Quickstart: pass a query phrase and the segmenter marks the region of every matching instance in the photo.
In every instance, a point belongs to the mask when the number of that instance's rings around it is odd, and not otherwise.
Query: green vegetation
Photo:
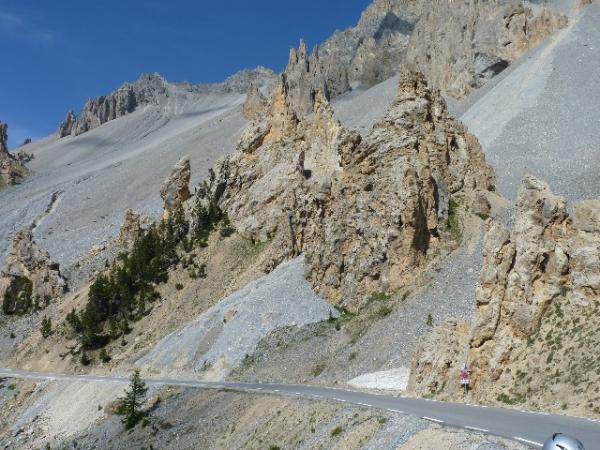
[[[139,370],[136,369],[131,376],[129,388],[126,392],[126,394],[121,405],[117,410],[117,414],[123,416],[122,421],[126,429],[130,429],[143,419],[147,417],[147,413],[142,410],[145,395],[148,389],[146,385],[141,378]]]
[[[343,428],[340,426],[336,426],[333,430],[332,428],[331,434],[330,432],[331,437],[335,437],[338,436],[343,433]]]
[[[52,326],[51,319],[46,317],[44,317],[41,322],[41,333],[44,338],[48,338],[52,333]]]
[[[107,363],[111,361],[111,357],[106,350],[105,348],[101,349],[99,354],[99,358],[103,363]]]
[[[459,216],[459,211],[460,204],[455,200],[450,198],[448,206],[448,215],[446,223],[446,228],[456,239],[460,239],[461,233],[460,221]]]
[[[106,272],[99,275],[90,287],[87,302],[82,310],[69,313],[65,319],[86,351],[102,348],[111,341],[120,338],[124,342],[123,336],[131,332],[130,323],[139,320],[148,313],[148,306],[160,298],[155,286],[167,282],[169,269],[181,262],[184,266],[189,263],[190,258],[184,258],[195,246],[206,247],[208,238],[219,222],[227,220],[225,215],[214,203],[204,206],[199,201],[193,210],[191,221],[187,221],[181,208],[170,215],[168,219],[152,225],[145,233],[136,240],[129,252],[121,255]],[[206,277],[205,265],[192,269],[194,277]],[[181,290],[184,286],[178,283],[176,289]]]
[[[430,327],[433,327],[434,323],[433,322],[433,318],[431,313],[429,313],[426,321],[426,325]]]
[[[7,315],[22,315],[31,312],[34,308],[34,303],[32,297],[32,290],[33,286],[31,281],[26,276],[18,276],[13,281],[5,292],[2,305],[3,312]]]

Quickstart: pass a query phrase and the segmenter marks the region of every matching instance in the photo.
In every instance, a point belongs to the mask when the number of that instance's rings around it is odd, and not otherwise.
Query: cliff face
[[[565,201],[552,193],[546,184],[532,177],[525,177],[515,205],[514,223],[510,231],[500,224],[490,220],[484,246],[484,262],[476,295],[477,307],[474,326],[455,333],[456,346],[441,345],[442,332],[438,331],[424,345],[414,364],[411,384],[416,391],[429,394],[436,393],[443,397],[456,397],[460,388],[453,378],[457,377],[466,354],[473,372],[473,395],[479,400],[512,403],[526,403],[530,397],[543,407],[567,409],[574,413],[597,413],[597,406],[583,400],[584,395],[599,379],[595,355],[600,339],[597,333],[600,284],[598,273],[600,266],[600,201],[588,201],[575,204],[575,222],[570,218]],[[448,380],[448,387],[440,387],[444,380]]]
[[[30,170],[24,165],[24,161],[27,159],[23,154],[22,158],[11,154],[8,150],[8,125],[4,123],[0,122],[0,189],[9,186],[19,184],[30,175]]]
[[[529,49],[534,47],[551,33],[566,26],[568,21],[567,17],[545,8],[535,13],[521,1],[442,0],[428,3],[424,8],[407,47],[406,61],[420,68],[432,84],[451,96],[460,98],[480,86],[500,72]]]
[[[494,177],[476,140],[456,121],[448,117],[445,104],[439,93],[429,90],[422,76],[408,72],[402,75],[397,99],[386,115],[363,141],[358,133],[345,129],[335,117],[324,95],[316,93],[312,117],[300,120],[291,106],[285,82],[276,89],[271,114],[254,122],[242,136],[237,152],[216,165],[211,182],[211,191],[237,230],[244,236],[257,241],[276,240],[280,253],[272,257],[272,268],[282,260],[304,252],[306,256],[306,275],[317,291],[333,302],[352,308],[358,307],[368,293],[394,289],[411,278],[411,270],[422,264],[438,245],[442,222],[447,215],[449,198],[458,194],[467,196],[493,187]]]
[[[303,41],[298,49],[291,49],[289,62],[284,74],[293,109],[300,116],[311,112],[316,91],[321,90],[329,100],[357,86],[372,86],[398,73],[402,67],[408,64],[422,71],[432,86],[453,97],[462,97],[500,72],[526,51],[540,43],[549,34],[567,25],[567,17],[546,8],[536,8],[535,12],[522,1],[443,0],[434,2],[399,0],[377,0],[372,3],[363,14],[356,27],[338,32],[309,53]]]

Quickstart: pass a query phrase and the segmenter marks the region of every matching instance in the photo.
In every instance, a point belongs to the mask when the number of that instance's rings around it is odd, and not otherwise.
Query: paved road
[[[306,397],[320,399],[327,399],[406,414],[413,414],[436,423],[500,436],[518,441],[533,448],[541,448],[544,440],[554,432],[564,432],[576,436],[585,444],[586,450],[600,450],[600,421],[482,406],[441,402],[426,400],[371,394],[348,390],[304,385],[264,384],[233,382],[211,382],[192,380],[150,378],[145,380],[148,385],[163,386],[176,386],[215,389],[230,389],[251,392]],[[129,377],[40,373],[0,368],[0,377],[43,380],[105,382],[124,384],[129,382]]]

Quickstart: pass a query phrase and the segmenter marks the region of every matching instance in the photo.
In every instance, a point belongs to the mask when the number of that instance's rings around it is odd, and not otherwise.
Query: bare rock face
[[[462,125],[448,116],[445,103],[439,93],[429,90],[422,75],[405,71],[401,76],[398,96],[384,118],[376,124],[361,144],[354,148],[340,147],[342,173],[331,188],[331,201],[311,246],[306,249],[307,277],[321,294],[334,302],[347,304],[348,299],[364,299],[369,293],[393,291],[411,281],[415,271],[438,246],[442,228],[448,209],[448,198],[461,193],[471,195],[478,190],[493,188],[494,176],[476,139],[466,131]]]
[[[163,182],[160,189],[160,193],[164,203],[164,209],[163,216],[165,219],[169,217],[169,214],[173,212],[183,205],[183,203],[191,197],[189,186],[191,170],[189,157],[183,157],[173,168],[169,175]]]
[[[299,48],[291,50],[288,65],[284,73],[292,107],[299,118],[311,112],[315,93],[320,90],[330,100],[358,86],[372,86],[396,74],[407,64],[419,68],[432,86],[451,96],[461,97],[484,84],[529,49],[535,47],[549,34],[567,25],[567,17],[545,7],[529,8],[524,1],[486,0],[443,0],[434,2],[418,0],[376,0],[364,11],[357,26],[336,33],[310,53],[302,41]]]
[[[0,189],[5,188],[3,187],[19,184],[32,173],[29,170],[20,159],[9,152],[7,143],[8,141],[8,125],[4,123],[0,122]]]
[[[57,137],[60,138],[74,134],[77,124],[77,118],[74,112],[72,110],[67,113],[65,119],[61,123],[57,131]]]
[[[257,117],[265,115],[268,111],[269,104],[267,99],[262,93],[257,85],[252,85],[248,92],[246,100],[243,106],[243,113],[245,118],[249,119],[253,119]]]
[[[589,407],[579,394],[599,381],[600,373],[586,369],[596,353],[600,338],[593,330],[597,330],[600,287],[600,229],[597,220],[600,215],[600,201],[587,201],[575,206],[575,226],[569,216],[564,199],[553,194],[547,184],[528,175],[523,180],[515,206],[514,223],[511,231],[490,219],[483,249],[484,261],[476,294],[476,317],[467,342],[460,343],[461,349],[445,347],[435,332],[423,347],[431,350],[417,354],[410,388],[422,394],[436,394],[442,397],[456,398],[456,392],[449,389],[432,391],[425,381],[433,379],[455,383],[463,358],[467,354],[473,373],[473,395],[480,400],[524,403],[529,396],[548,408]],[[428,366],[427,361],[438,358],[447,359],[454,373],[441,372],[442,367]],[[572,391],[569,383],[574,379],[583,389]],[[552,389],[545,385],[552,376]]]
[[[28,227],[16,233],[12,241],[12,247],[4,266],[0,271],[0,298],[3,302],[3,310],[5,314],[24,314],[46,306],[51,302],[59,298],[67,290],[67,284],[60,272],[58,264],[51,261],[49,254],[34,241],[32,232]]]
[[[97,127],[109,121],[133,112],[139,106],[158,103],[167,93],[167,83],[159,74],[144,74],[133,84],[126,83],[109,95],[88,100],[82,110],[79,119],[71,110],[59,127],[57,134],[59,138],[71,135],[79,135]]]
[[[407,62],[415,65],[424,72],[431,83],[449,95],[456,97],[464,96],[503,70],[511,63],[529,49],[536,46],[551,33],[566,26],[568,21],[567,17],[545,8],[536,14],[521,1],[507,2],[499,0],[488,1],[476,0],[442,0],[425,4],[422,13],[407,48]]]
[[[143,230],[141,218],[140,214],[132,209],[126,209],[124,217],[124,221],[120,229],[119,237],[117,240],[117,244],[124,246],[131,246],[142,234]]]
[[[448,210],[448,198],[459,193],[468,194],[493,187],[494,177],[475,138],[467,133],[462,125],[447,116],[445,103],[439,94],[428,89],[422,76],[406,72],[402,77],[398,98],[386,116],[363,141],[358,133],[345,129],[335,117],[329,103],[321,92],[316,92],[312,117],[300,120],[293,110],[285,82],[276,89],[270,116],[252,124],[241,138],[237,152],[218,163],[211,179],[211,191],[239,233],[256,241],[275,240],[282,252],[274,257],[273,267],[282,260],[304,252],[307,278],[319,292],[331,301],[352,308],[358,307],[368,292],[391,290],[410,278],[412,269],[419,266],[436,247],[441,232],[439,224]]]

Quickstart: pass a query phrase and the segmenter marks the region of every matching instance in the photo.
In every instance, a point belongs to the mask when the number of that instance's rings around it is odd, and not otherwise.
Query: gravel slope
[[[117,235],[126,208],[131,207],[145,214],[157,215],[161,211],[162,203],[159,193],[160,184],[174,163],[183,155],[191,155],[193,183],[197,183],[218,158],[232,150],[245,122],[239,110],[245,96],[237,94],[218,94],[190,92],[171,84],[168,101],[161,105],[148,106],[77,137],[68,137],[58,140],[53,135],[26,148],[36,156],[30,165],[37,174],[22,185],[0,192],[0,264],[9,244],[8,237],[17,229],[38,219],[39,224],[35,231],[36,238],[66,270],[94,245],[114,239]],[[54,193],[58,193],[54,204],[50,201]]]
[[[221,380],[242,362],[247,355],[252,355],[259,342],[274,330],[284,327],[300,327],[327,319],[331,315],[337,315],[331,306],[315,294],[304,277],[304,261],[302,256],[281,265],[268,275],[250,283],[232,295],[227,297],[201,315],[193,322],[181,330],[168,335],[146,355],[138,361],[138,365],[148,371],[164,375],[173,374],[180,376],[187,373],[211,380]]]
[[[597,104],[600,94],[600,4],[596,3],[572,14],[570,27],[554,35],[541,46],[523,58],[492,84],[455,107],[456,112],[462,112],[461,119],[479,139],[498,176],[498,191],[509,198],[514,198],[521,178],[528,171],[549,182],[554,192],[572,200],[600,197],[600,181],[596,171],[600,161],[600,111]]]

